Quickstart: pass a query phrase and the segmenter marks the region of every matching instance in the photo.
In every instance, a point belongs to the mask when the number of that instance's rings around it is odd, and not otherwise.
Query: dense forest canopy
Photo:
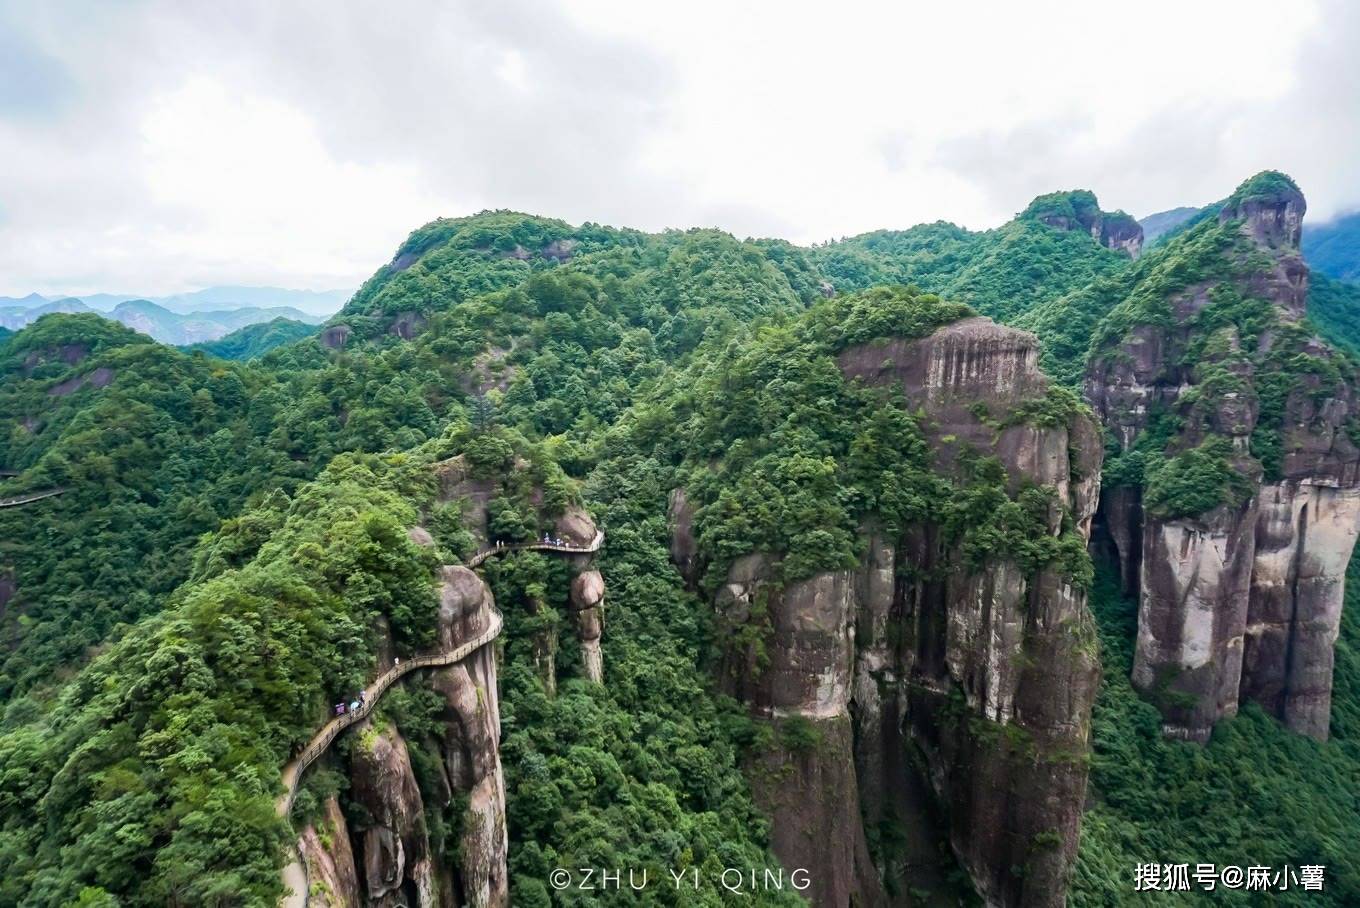
[[[1010,490],[997,464],[980,458],[947,477],[930,464],[917,412],[842,377],[834,356],[852,345],[919,336],[975,312],[1037,333],[1054,388],[1042,407],[1014,418],[1048,420],[1082,406],[1077,396],[1092,350],[1140,320],[1165,320],[1165,299],[1205,280],[1229,285],[1241,259],[1233,228],[1206,214],[1179,226],[1137,260],[1056,219],[1127,229],[1132,220],[1079,191],[1042,196],[1006,226],[977,233],[945,223],[875,232],[807,249],[701,229],[653,234],[496,211],[420,227],[323,328],[275,321],[181,352],[91,314],[49,315],[12,336],[0,330],[0,457],[5,495],[61,487],[63,495],[0,513],[0,905],[264,905],[276,902],[286,825],[273,815],[279,766],[325,717],[328,692],[361,684],[385,632],[402,655],[422,651],[433,631],[435,565],[470,551],[456,515],[439,516],[430,464],[463,455],[498,478],[494,532],[508,541],[540,533],[530,493],[504,477],[518,461],[531,465],[534,494],[583,503],[610,536],[600,566],[611,583],[607,687],[570,681],[553,695],[534,671],[533,622],[563,620],[534,604],[566,582],[561,563],[523,552],[489,564],[485,573],[506,619],[502,705],[514,904],[566,904],[542,883],[552,865],[765,866],[769,836],[740,768],[770,734],[714,688],[711,614],[671,565],[666,514],[671,489],[689,489],[710,586],[739,554],[778,551],[787,580],[854,564],[863,521],[895,526],[927,517],[982,550],[1005,552],[1028,570],[1053,564],[1093,594],[1106,678],[1096,710],[1092,790],[1072,904],[1109,904],[1139,860],[1325,862],[1341,871],[1360,832],[1360,629],[1352,582],[1338,651],[1331,742],[1301,740],[1255,709],[1225,723],[1206,748],[1161,739],[1155,710],[1129,687],[1133,608],[1071,530],[1039,532],[1051,503],[1033,490]],[[1314,274],[1307,322],[1282,326],[1254,300],[1224,289],[1204,315],[1206,336],[1276,334],[1259,397],[1268,417],[1291,381],[1331,382],[1348,355],[1320,358],[1304,349],[1315,331],[1343,350],[1360,350],[1357,288]],[[1183,447],[1171,441],[1197,411],[1171,413],[1107,468],[1107,482],[1145,484],[1149,508],[1195,511],[1237,495],[1236,477],[1212,432]],[[1204,395],[1233,391],[1229,352],[1207,342],[1184,353],[1202,364]],[[1249,451],[1267,473],[1279,465],[1279,426],[1264,417]],[[392,720],[418,729],[431,710],[414,689],[393,701]],[[423,516],[438,533],[438,552],[411,544],[405,530]],[[1360,897],[1354,879],[1340,881],[1312,903],[1346,905]],[[1265,175],[1228,201],[1279,190],[1278,175]]]
[[[1030,211],[998,229],[975,233],[942,221],[901,231],[878,231],[812,248],[811,258],[837,290],[847,291],[885,284],[913,285],[946,298],[966,303],[982,314],[1003,321],[1015,320],[1045,300],[1082,288],[1098,278],[1120,272],[1128,258],[1093,241],[1088,231],[1056,228],[1043,222]]]

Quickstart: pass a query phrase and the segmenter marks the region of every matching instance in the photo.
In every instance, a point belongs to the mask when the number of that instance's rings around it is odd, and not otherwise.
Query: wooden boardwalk
[[[381,675],[365,688],[365,706],[360,710],[335,717],[320,730],[294,759],[285,766],[282,773],[285,791],[275,802],[276,815],[286,818],[291,809],[303,773],[345,729],[367,717],[385,692],[400,678],[417,669],[455,664],[499,637],[503,626],[503,616],[493,607],[487,630],[451,650],[421,655],[399,663]],[[282,904],[290,908],[301,908],[307,904],[307,890],[306,873],[299,856],[283,868],[284,887],[289,890]]]
[[[514,551],[532,550],[553,552],[565,554],[589,554],[597,552],[603,543],[604,535],[603,530],[597,530],[595,537],[585,546],[539,541],[506,545],[500,545],[478,553],[467,563],[467,567],[475,569],[490,558]]]
[[[15,507],[63,494],[67,490],[63,488],[44,490],[8,498],[0,499],[0,508]]]
[[[459,662],[497,638],[503,627],[503,615],[493,607],[490,625],[481,634],[451,650],[414,657],[391,668],[365,688],[365,705],[362,710],[336,717],[329,721],[284,768],[282,774],[285,791],[275,802],[276,815],[286,818],[290,812],[303,773],[345,729],[367,717],[385,692],[399,679],[410,672],[421,668],[450,665]],[[604,541],[604,531],[598,531],[592,541],[584,546],[542,541],[497,546],[478,553],[465,566],[474,570],[490,558],[514,551],[535,550],[571,555],[596,553]],[[308,902],[308,881],[300,853],[295,851],[295,857],[283,869],[283,882],[287,893],[281,904],[286,908],[305,908]]]

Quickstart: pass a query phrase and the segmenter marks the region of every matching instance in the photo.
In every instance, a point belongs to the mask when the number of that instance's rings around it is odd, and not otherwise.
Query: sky
[[[42,2],[0,0],[0,294],[175,293],[221,284],[265,284],[307,289],[355,286],[386,261],[407,233],[431,219],[499,208],[650,230],[714,225],[740,236],[780,236],[802,243],[943,219],[978,229],[1000,225],[1043,191],[1089,187],[1106,207],[1139,215],[1217,200],[1257,170],[1280,168],[1299,180],[1315,224],[1360,205],[1360,4],[1337,0],[1309,2],[989,2],[911,3],[582,0],[385,2]]]

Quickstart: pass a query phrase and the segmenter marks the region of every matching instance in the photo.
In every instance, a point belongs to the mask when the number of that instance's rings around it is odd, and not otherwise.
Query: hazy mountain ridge
[[[18,330],[51,313],[92,313],[118,322],[143,333],[162,343],[184,345],[214,341],[232,332],[251,325],[269,322],[279,318],[306,324],[318,324],[323,318],[292,307],[265,307],[245,306],[236,308],[185,313],[177,312],[150,300],[136,299],[120,302],[110,311],[102,313],[78,298],[66,298],[29,307],[8,307],[0,309],[0,327]]]
[[[264,354],[277,347],[315,335],[318,329],[314,324],[287,318],[279,317],[267,322],[260,322],[240,328],[216,340],[192,344],[185,348],[190,351],[197,350],[225,359],[241,361],[253,359]]]
[[[54,295],[30,293],[22,297],[0,297],[0,310],[37,308],[57,301],[77,300],[96,312],[110,312],[122,303],[137,300],[147,300],[178,314],[190,314],[241,308],[268,308],[291,307],[313,316],[328,316],[340,310],[353,293],[353,289],[343,288],[328,290],[304,290],[264,286],[231,286],[212,286],[198,291],[166,295],[98,293]]]
[[[258,308],[254,307],[186,314],[175,313],[157,304],[144,300],[132,300],[120,304],[109,314],[113,319],[164,343],[182,345],[213,341],[243,327],[280,318],[306,323],[319,323],[320,319],[291,307]]]
[[[1314,269],[1342,281],[1360,282],[1360,212],[1353,212],[1320,225],[1305,228],[1302,241],[1302,250]]]
[[[1167,233],[1189,220],[1200,212],[1201,208],[1189,206],[1183,206],[1155,213],[1138,220],[1143,229],[1145,245],[1150,246]]]

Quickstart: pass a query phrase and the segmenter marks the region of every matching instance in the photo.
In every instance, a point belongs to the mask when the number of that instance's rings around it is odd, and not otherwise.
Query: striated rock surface
[[[933,863],[929,825],[939,821],[956,857],[990,905],[1061,906],[1075,854],[1086,783],[1090,712],[1098,679],[1093,629],[1084,592],[1050,569],[1029,576],[1004,559],[972,567],[927,524],[891,538],[865,527],[866,555],[856,569],[821,574],[793,584],[778,583],[778,557],[756,552],[736,560],[713,598],[726,648],[721,672],[726,688],[778,728],[775,751],[749,766],[757,799],[772,816],[773,844],[785,866],[810,868],[812,904],[833,906],[908,904],[887,894],[946,873]],[[939,468],[950,471],[966,445],[999,457],[1014,488],[1033,482],[1055,490],[1049,532],[1063,533],[1065,512],[1078,533],[1087,533],[1096,503],[1102,449],[1096,424],[1080,411],[1059,425],[1007,424],[986,418],[981,411],[1004,414],[1047,393],[1034,336],[971,317],[915,341],[893,340],[846,349],[838,359],[845,375],[901,392],[913,409],[922,408]],[[871,855],[863,826],[889,820],[913,832],[901,853]],[[782,761],[802,784],[767,784],[767,775]],[[801,722],[811,724],[813,743],[787,734]],[[671,548],[683,566],[687,543],[675,537]],[[680,538],[684,523],[671,514],[673,534]]]
[[[572,582],[570,590],[570,600],[582,649],[583,662],[587,678],[595,683],[603,683],[603,660],[600,644],[603,629],[605,586],[604,580],[599,570],[591,569],[577,575]]]
[[[421,794],[413,773],[405,739],[393,728],[378,729],[366,720],[358,729],[359,735],[351,757],[351,795],[371,819],[371,823],[358,830],[362,877],[366,903],[375,908],[395,908],[408,905],[419,908],[435,905],[435,877]]]
[[[340,349],[344,347],[352,334],[353,329],[349,325],[340,324],[328,327],[322,330],[319,336],[319,341],[324,348],[331,349]]]
[[[446,701],[441,746],[450,793],[465,793],[468,798],[459,845],[459,863],[454,884],[461,894],[460,904],[472,906],[499,906],[508,904],[508,841],[506,825],[505,790],[499,750],[500,722],[496,657],[493,647],[485,647],[462,662],[433,672],[432,685]],[[445,566],[440,594],[439,633],[441,645],[447,646],[480,634],[489,624],[494,601],[490,590],[476,574],[464,567]]]
[[[1324,381],[1323,374],[1338,371],[1329,348],[1302,333],[1309,274],[1297,247],[1306,202],[1287,177],[1266,174],[1247,182],[1225,204],[1217,220],[1225,248],[1217,268],[1196,264],[1203,277],[1173,292],[1165,301],[1167,315],[1142,316],[1091,359],[1086,378],[1086,397],[1123,451],[1133,451],[1149,430],[1173,420],[1176,430],[1161,453],[1171,457],[1216,440],[1222,445],[1221,461],[1241,485],[1241,492],[1196,515],[1145,506],[1143,484],[1126,482],[1103,490],[1099,536],[1119,558],[1123,589],[1139,596],[1139,627],[1132,681],[1160,706],[1168,736],[1205,742],[1218,720],[1235,715],[1243,698],[1254,700],[1294,730],[1322,740],[1328,736],[1333,646],[1338,633],[1344,576],[1360,523],[1360,451],[1355,444],[1358,408],[1353,375]],[[1272,323],[1255,337],[1224,317],[1210,317],[1240,300],[1266,303]],[[1279,373],[1299,362],[1317,364],[1282,379]]]
[[[415,311],[403,311],[395,315],[388,327],[388,333],[396,336],[404,340],[409,340],[413,339],[424,330],[429,321],[423,315]]]
[[[320,908],[361,908],[365,903],[359,885],[347,823],[335,795],[325,801],[323,816],[318,824],[307,826],[299,840],[299,850],[307,869],[308,890],[308,904]]]
[[[704,566],[701,561],[696,540],[694,536],[694,510],[683,487],[672,490],[668,500],[667,520],[670,531],[670,558],[679,570],[686,583],[692,586],[696,585],[703,572]]]

